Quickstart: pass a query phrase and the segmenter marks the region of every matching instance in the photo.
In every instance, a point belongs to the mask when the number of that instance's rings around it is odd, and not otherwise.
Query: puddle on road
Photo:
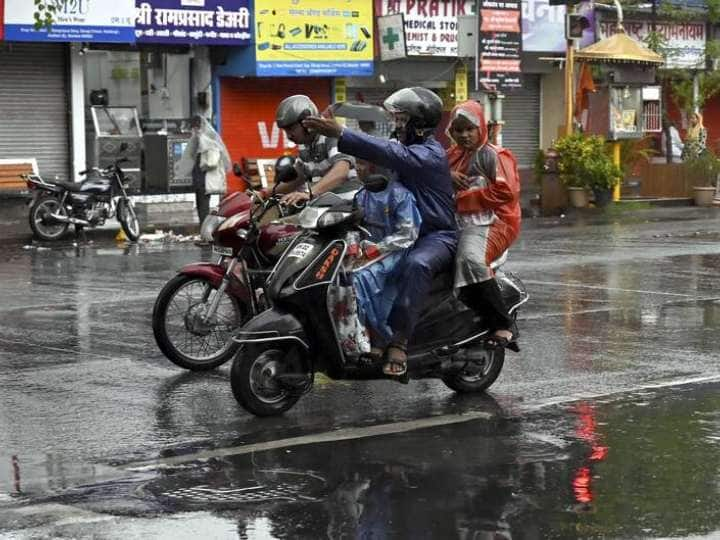
[[[720,531],[720,506],[717,501],[720,479],[720,397],[715,386],[698,389],[646,391],[613,403],[581,402],[523,419],[497,416],[492,420],[386,437],[364,439],[213,460],[194,472],[166,470],[163,476],[146,485],[144,492],[172,512],[212,510],[213,515],[235,520],[239,531],[251,529],[261,519],[269,538],[355,537],[360,538],[566,538],[691,537]],[[214,502],[203,505],[198,495],[204,493]]]
[[[717,537],[720,533],[720,466],[720,384],[639,391],[616,399],[583,401],[519,415],[493,400],[491,419],[398,434],[281,449],[161,468],[154,478],[121,479],[98,483],[98,472],[47,459],[34,465],[45,469],[57,493],[66,485],[77,486],[43,501],[55,505],[51,518],[39,506],[37,512],[13,510],[4,515],[0,499],[0,533],[10,530],[34,535],[115,538],[113,531],[130,530],[156,538],[178,538],[170,533],[186,517],[218,526],[218,538],[434,538],[489,539]],[[95,483],[78,487],[73,477],[96,478]],[[11,493],[18,479],[7,478],[6,491]],[[67,517],[75,513],[84,518],[71,524]]]

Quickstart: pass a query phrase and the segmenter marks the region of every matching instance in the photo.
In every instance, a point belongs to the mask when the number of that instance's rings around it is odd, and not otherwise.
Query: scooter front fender
[[[179,274],[188,276],[201,278],[207,280],[213,287],[218,288],[222,282],[226,272],[226,268],[220,265],[213,263],[192,263],[181,268]],[[246,286],[234,279],[230,279],[226,291],[231,295],[243,302],[249,302],[249,292]]]
[[[238,343],[258,343],[278,341],[292,342],[301,346],[307,351],[310,347],[306,334],[300,321],[293,315],[276,307],[273,307],[255,316],[234,334],[233,340]]]

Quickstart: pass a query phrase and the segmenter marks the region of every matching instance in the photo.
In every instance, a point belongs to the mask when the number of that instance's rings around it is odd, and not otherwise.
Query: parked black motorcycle
[[[140,237],[140,226],[132,202],[127,193],[129,184],[120,166],[128,158],[119,158],[111,165],[103,169],[94,168],[79,173],[84,176],[95,173],[92,177],[77,183],[60,181],[49,182],[44,180],[38,175],[25,175],[26,184],[33,194],[30,202],[29,223],[35,237],[45,242],[60,239],[72,223],[78,232],[87,227],[91,228],[103,225],[108,218],[117,218],[127,238],[134,242]]]
[[[327,193],[312,201],[300,215],[299,221],[304,230],[291,243],[268,278],[265,290],[272,307],[250,320],[236,334],[234,340],[243,345],[236,353],[231,372],[231,383],[234,396],[245,409],[258,416],[278,415],[289,409],[312,387],[314,373],[320,371],[335,379],[384,379],[381,361],[369,361],[363,356],[346,354],[340,341],[329,298],[330,288],[349,284],[359,237],[367,234],[362,227],[362,210],[332,194]],[[452,295],[452,277],[449,273],[437,277],[409,346],[407,378],[439,378],[456,392],[482,392],[497,379],[504,362],[504,350],[485,349],[483,337],[489,332],[484,322]],[[518,309],[529,298],[524,286],[518,278],[499,269],[503,261],[495,263],[497,278],[510,311],[515,317]]]

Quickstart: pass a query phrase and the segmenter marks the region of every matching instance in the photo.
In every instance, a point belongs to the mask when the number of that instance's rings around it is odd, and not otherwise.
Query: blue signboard
[[[249,5],[250,0],[137,0],[137,11],[135,33],[138,42],[153,43],[174,43],[216,45],[248,45],[252,38],[252,30],[251,11]]]
[[[44,28],[36,31],[34,18],[35,4],[30,0],[5,0],[5,40],[14,41],[100,42],[108,42],[131,43],[135,42],[135,0],[113,0],[111,10],[102,0],[53,0],[55,8],[54,21],[50,29]]]
[[[345,76],[365,76],[372,75],[373,71],[373,61],[363,61],[325,62],[319,61],[265,62],[257,61],[256,66],[256,76],[284,77],[282,76],[313,76],[322,77]]]

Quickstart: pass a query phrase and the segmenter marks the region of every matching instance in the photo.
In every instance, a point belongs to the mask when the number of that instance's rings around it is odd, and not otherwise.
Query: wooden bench
[[[22,175],[31,174],[38,174],[37,162],[33,157],[26,159],[0,159],[0,192],[13,192],[26,191],[27,187],[26,182]]]

